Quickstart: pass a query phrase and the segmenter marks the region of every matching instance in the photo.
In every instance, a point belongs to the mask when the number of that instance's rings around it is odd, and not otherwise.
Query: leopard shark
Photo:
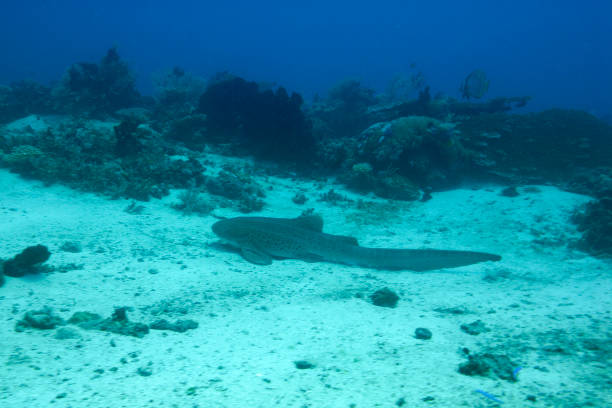
[[[327,262],[383,270],[400,270],[423,271],[460,267],[487,261],[500,261],[502,256],[484,252],[432,249],[403,249],[362,247],[354,237],[323,233],[323,219],[316,214],[294,218],[244,217],[238,217],[220,220],[213,224],[212,229],[215,234],[231,246],[239,249],[243,258],[251,263],[259,265],[270,265],[274,259],[297,259],[309,262]]]

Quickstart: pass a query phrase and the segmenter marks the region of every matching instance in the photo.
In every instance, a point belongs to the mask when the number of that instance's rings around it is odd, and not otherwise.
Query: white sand
[[[356,210],[354,204],[335,206],[315,201],[321,190],[315,182],[269,178],[261,183],[275,184],[260,215],[285,217],[296,216],[305,208],[313,207],[326,219],[325,232],[356,236],[365,246],[454,248],[481,250],[502,254],[503,261],[423,273],[377,271],[338,265],[287,260],[264,267],[249,264],[237,254],[208,246],[217,240],[209,228],[216,218],[181,215],[169,206],[173,198],[148,202],[142,215],[125,213],[129,200],[110,200],[56,186],[49,187],[0,171],[0,258],[9,258],[31,244],[46,244],[53,254],[48,264],[57,267],[70,263],[83,264],[83,269],[10,279],[0,290],[0,407],[350,407],[392,407],[403,397],[407,406],[472,407],[493,405],[475,389],[485,390],[505,402],[504,406],[575,407],[591,400],[598,407],[610,401],[610,348],[605,354],[583,348],[584,339],[610,340],[612,290],[610,265],[567,247],[580,236],[568,219],[576,207],[589,199],[545,186],[510,199],[499,195],[500,187],[438,193],[427,203],[389,203],[369,197],[370,210]],[[65,319],[76,311],[92,311],[108,317],[115,306],[131,306],[130,320],[149,323],[159,318],[197,320],[200,328],[183,333],[152,331],[142,339],[79,329],[80,339],[57,340],[55,330],[14,332],[15,324],[25,312],[48,306]],[[521,369],[518,383],[457,373],[457,367],[467,359],[459,353],[462,347],[508,355]],[[395,309],[372,306],[367,296],[386,286],[402,297]],[[459,325],[481,319],[491,331],[474,337],[461,331]],[[428,327],[434,334],[429,342],[413,338],[415,327]],[[59,247],[68,240],[82,243],[82,253],[61,252]],[[290,198],[301,188],[311,199],[303,206],[295,205]],[[167,313],[154,317],[150,307],[168,301]],[[454,315],[435,311],[436,308],[463,308],[470,314]],[[297,370],[293,362],[304,359],[316,364],[314,369]],[[545,352],[542,348],[551,344],[563,347],[566,353]],[[144,378],[136,370],[149,364],[153,375]],[[239,215],[227,209],[214,211],[219,216]],[[486,274],[499,276],[495,281],[482,280]],[[179,306],[188,307],[186,316],[177,312]],[[524,400],[530,394],[537,397],[535,404]],[[337,192],[356,197],[335,186]]]

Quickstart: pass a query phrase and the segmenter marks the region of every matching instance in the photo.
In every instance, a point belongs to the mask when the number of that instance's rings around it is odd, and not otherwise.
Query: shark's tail
[[[352,259],[352,263],[366,267],[385,270],[403,270],[424,271],[465,266],[486,261],[497,261],[501,260],[501,256],[494,254],[481,252],[446,250],[424,249],[403,249],[371,248],[355,246]]]

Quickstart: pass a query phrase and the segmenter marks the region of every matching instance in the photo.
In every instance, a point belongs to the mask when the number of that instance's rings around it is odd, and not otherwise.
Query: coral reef
[[[355,139],[355,143],[343,145],[342,160],[343,170],[339,179],[357,191],[366,192],[371,191],[382,197],[404,200],[415,200],[421,197],[420,189],[438,189],[447,188],[458,182],[461,168],[464,164],[465,152],[457,137],[454,124],[423,116],[410,116],[396,119],[390,122],[375,123],[365,130]],[[333,148],[327,147],[328,154]]]
[[[461,101],[438,94],[432,96],[422,73],[414,70],[411,77],[395,77],[385,94],[379,95],[356,80],[345,80],[331,89],[326,98],[317,98],[303,110],[303,98],[280,87],[266,87],[226,73],[220,73],[207,82],[177,67],[155,76],[156,96],[145,98],[137,92],[133,75],[114,47],[97,63],[77,63],[69,67],[62,81],[53,88],[23,80],[0,89],[0,164],[17,173],[49,184],[59,182],[78,189],[140,200],[164,196],[173,188],[184,189],[175,208],[188,213],[206,214],[213,206],[236,206],[242,212],[258,211],[263,205],[263,192],[246,172],[219,168],[205,176],[204,157],[208,152],[233,155],[249,155],[273,161],[306,175],[333,176],[355,191],[398,200],[427,200],[432,191],[451,188],[467,178],[503,181],[511,187],[503,193],[512,196],[515,187],[528,182],[548,183],[602,199],[610,196],[612,173],[612,126],[586,112],[555,109],[537,113],[509,114],[510,109],[524,107],[530,97],[497,98],[478,103]],[[586,243],[593,228],[585,225]],[[330,193],[321,199],[334,199]],[[211,194],[204,201],[202,193]]]
[[[358,149],[355,155],[358,159],[371,164],[374,169],[379,170],[395,168],[400,175],[407,177],[420,186],[431,186],[435,188],[443,187],[447,182],[438,178],[451,178],[456,172],[456,167],[460,162],[462,150],[454,131],[454,124],[439,121],[432,118],[420,116],[410,116],[396,119],[390,122],[373,124],[358,137]]]
[[[163,137],[145,124],[140,124],[134,119],[127,119],[120,123],[91,120],[80,120],[67,117],[54,122],[50,120],[40,131],[32,131],[24,135],[22,130],[8,130],[4,139],[8,153],[0,155],[0,162],[13,171],[26,177],[39,179],[48,183],[61,182],[77,189],[102,193],[112,197],[123,197],[146,200],[150,197],[160,197],[166,194],[170,188],[185,188],[202,185],[204,181],[204,168],[199,161],[193,158],[168,154]],[[28,144],[20,144],[27,135]]]
[[[356,137],[337,139],[329,137],[318,142],[317,159],[331,171],[340,171],[339,180],[356,191],[373,192],[381,197],[410,200],[419,198],[418,188],[427,192],[454,187],[466,178],[501,181],[513,186],[529,183],[552,183],[569,190],[598,196],[607,188],[607,180],[612,174],[608,159],[612,156],[612,127],[586,112],[556,109],[537,113],[519,114],[504,113],[514,103],[521,105],[527,98],[505,98],[477,104],[460,102],[447,98],[428,99],[424,93],[426,88],[421,94],[422,101],[405,102],[388,106],[381,104],[368,108],[368,119],[384,119],[372,123]],[[401,116],[407,112],[422,112],[418,115]]]

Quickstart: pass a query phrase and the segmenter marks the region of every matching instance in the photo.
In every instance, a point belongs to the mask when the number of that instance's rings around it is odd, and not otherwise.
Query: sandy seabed
[[[500,196],[501,187],[493,186],[436,193],[428,202],[391,202],[366,196],[367,205],[357,206],[355,202],[337,205],[316,201],[322,186],[316,182],[269,177],[257,181],[270,187],[263,212],[254,215],[293,217],[311,206],[325,219],[324,232],[356,236],[363,246],[409,248],[470,249],[502,254],[503,261],[422,273],[379,271],[333,264],[283,260],[264,267],[247,263],[237,253],[221,250],[210,227],[217,219],[212,216],[187,216],[170,207],[176,196],[144,203],[141,215],[124,211],[131,201],[111,200],[57,186],[46,186],[0,170],[0,258],[10,258],[31,244],[45,244],[52,253],[49,273],[7,279],[0,291],[0,407],[17,407],[433,407],[491,407],[497,403],[475,390],[483,390],[512,407],[551,407],[610,406],[612,402],[612,266],[573,248],[580,235],[570,221],[573,211],[590,199],[549,187],[519,188],[519,197]],[[77,328],[77,339],[56,339],[56,329],[15,331],[16,323],[26,312],[48,306],[65,319],[77,311],[89,311],[108,317],[118,305],[130,307],[129,320],[148,323],[158,319],[193,319],[200,327],[181,333],[153,330],[142,338]],[[459,374],[458,367],[467,360],[462,348],[473,353],[506,354],[520,369],[517,382]],[[396,308],[375,307],[369,300],[369,295],[386,286],[401,296]],[[490,330],[474,336],[460,330],[460,326],[480,319]],[[432,340],[417,340],[413,332],[420,326],[432,331]],[[79,242],[83,251],[75,253],[59,250],[65,242]],[[300,191],[311,198],[304,206],[295,205],[290,198]],[[229,209],[215,209],[215,216],[241,215]],[[295,368],[300,359],[315,365],[309,369]],[[358,199],[338,185],[334,191]]]

